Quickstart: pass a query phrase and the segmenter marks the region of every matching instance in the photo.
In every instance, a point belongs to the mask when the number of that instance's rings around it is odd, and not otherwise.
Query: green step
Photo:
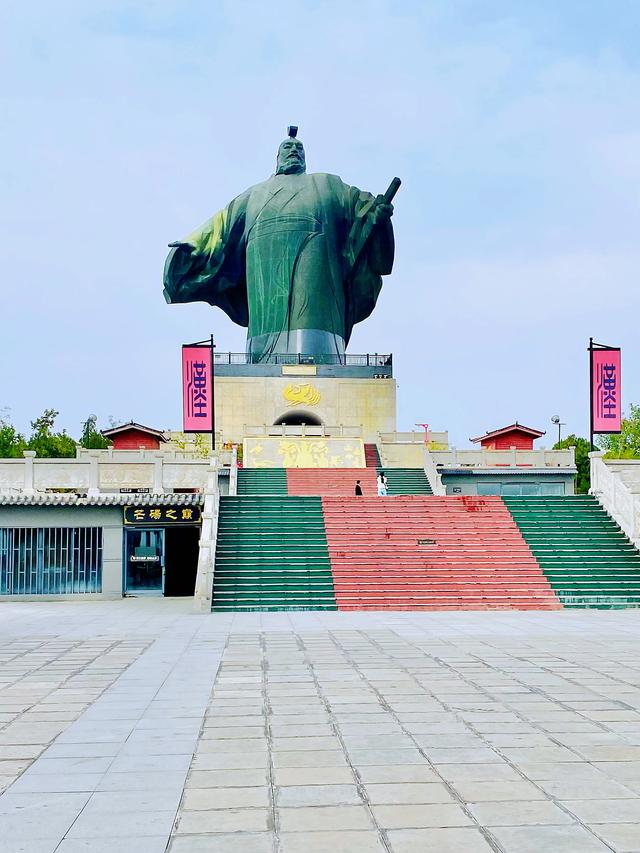
[[[248,495],[287,495],[287,489],[286,470],[282,468],[262,469],[264,468],[243,468],[238,470],[238,496]]]
[[[383,470],[387,479],[387,492],[389,496],[398,495],[432,495],[433,491],[424,470],[417,468],[388,468],[380,465],[377,469],[378,473]]]
[[[286,472],[282,469],[243,469],[244,475],[242,487],[239,480],[239,496],[221,496],[214,576],[212,609],[216,612],[298,610],[337,610],[320,497],[286,496]],[[282,488],[282,492],[259,495],[254,490]]]
[[[640,554],[613,519],[609,517],[593,496],[569,496],[513,497],[503,496],[503,500],[546,577],[565,607],[580,608],[617,609],[640,606]]]

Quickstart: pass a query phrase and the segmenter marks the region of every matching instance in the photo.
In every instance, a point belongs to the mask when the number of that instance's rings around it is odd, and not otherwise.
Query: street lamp
[[[551,417],[551,423],[558,427],[558,444],[561,440],[561,427],[567,424],[561,422],[560,417],[561,416],[555,415]]]

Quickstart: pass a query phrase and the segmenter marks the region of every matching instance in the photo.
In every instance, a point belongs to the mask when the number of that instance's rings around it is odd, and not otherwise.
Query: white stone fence
[[[232,452],[232,457],[229,475],[229,487],[228,494],[231,496],[237,496],[238,476],[238,470],[237,447],[234,445]]]
[[[440,473],[433,460],[432,452],[425,449],[424,454],[424,470],[434,495],[441,496],[446,495],[446,486],[443,484]]]
[[[513,468],[575,468],[575,448],[571,447],[563,450],[526,450],[512,449],[506,450],[470,449],[430,450],[429,453],[436,466],[447,468],[492,468],[496,467]]]
[[[425,431],[415,431],[393,432],[389,432],[379,433],[379,440],[381,444],[398,444],[425,445]],[[439,446],[448,447],[448,431],[429,431],[428,436],[428,446]]]
[[[197,612],[211,612],[213,592],[213,586],[218,528],[220,493],[215,459],[211,459],[206,472],[206,481],[204,491],[204,505],[202,515],[202,521],[194,598],[194,607]]]
[[[605,460],[601,452],[590,453],[591,486],[590,491],[633,542],[636,547],[640,548],[640,460]]]
[[[205,489],[212,459],[216,467],[222,464],[233,464],[233,451],[221,451],[209,458],[196,458],[192,456],[155,451],[109,451],[84,451],[76,459],[38,458],[33,451],[25,451],[22,459],[0,459],[0,492],[32,494],[63,489],[84,492],[90,497],[105,492],[117,492],[123,489],[148,489],[150,494],[166,494],[181,489]]]
[[[279,424],[277,425],[243,425],[243,433],[245,438],[262,437],[278,437],[282,436],[297,437],[328,437],[361,438],[364,432],[362,426],[333,426],[304,424],[296,425]]]

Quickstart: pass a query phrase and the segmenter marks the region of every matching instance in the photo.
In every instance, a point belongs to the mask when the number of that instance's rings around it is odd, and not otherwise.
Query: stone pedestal
[[[241,443],[246,437],[269,435],[269,428],[281,424],[308,425],[307,435],[322,433],[338,438],[358,438],[364,442],[377,442],[379,432],[394,432],[396,428],[396,385],[390,369],[319,365],[229,365],[222,368],[216,364],[215,393],[216,426],[223,442]]]

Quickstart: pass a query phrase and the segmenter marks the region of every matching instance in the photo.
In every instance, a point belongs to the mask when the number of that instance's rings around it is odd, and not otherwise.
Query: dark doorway
[[[125,558],[126,562],[125,593],[130,595],[151,594],[161,595],[163,588],[164,563],[163,558],[163,543],[164,531],[160,529],[136,529],[126,528],[125,533]]]
[[[199,547],[200,527],[165,527],[165,573],[164,596],[194,596]]]
[[[321,426],[322,422],[318,416],[310,412],[298,410],[294,410],[286,413],[277,419],[274,423],[275,426],[284,424],[286,425],[299,426],[303,424],[317,426]]]

